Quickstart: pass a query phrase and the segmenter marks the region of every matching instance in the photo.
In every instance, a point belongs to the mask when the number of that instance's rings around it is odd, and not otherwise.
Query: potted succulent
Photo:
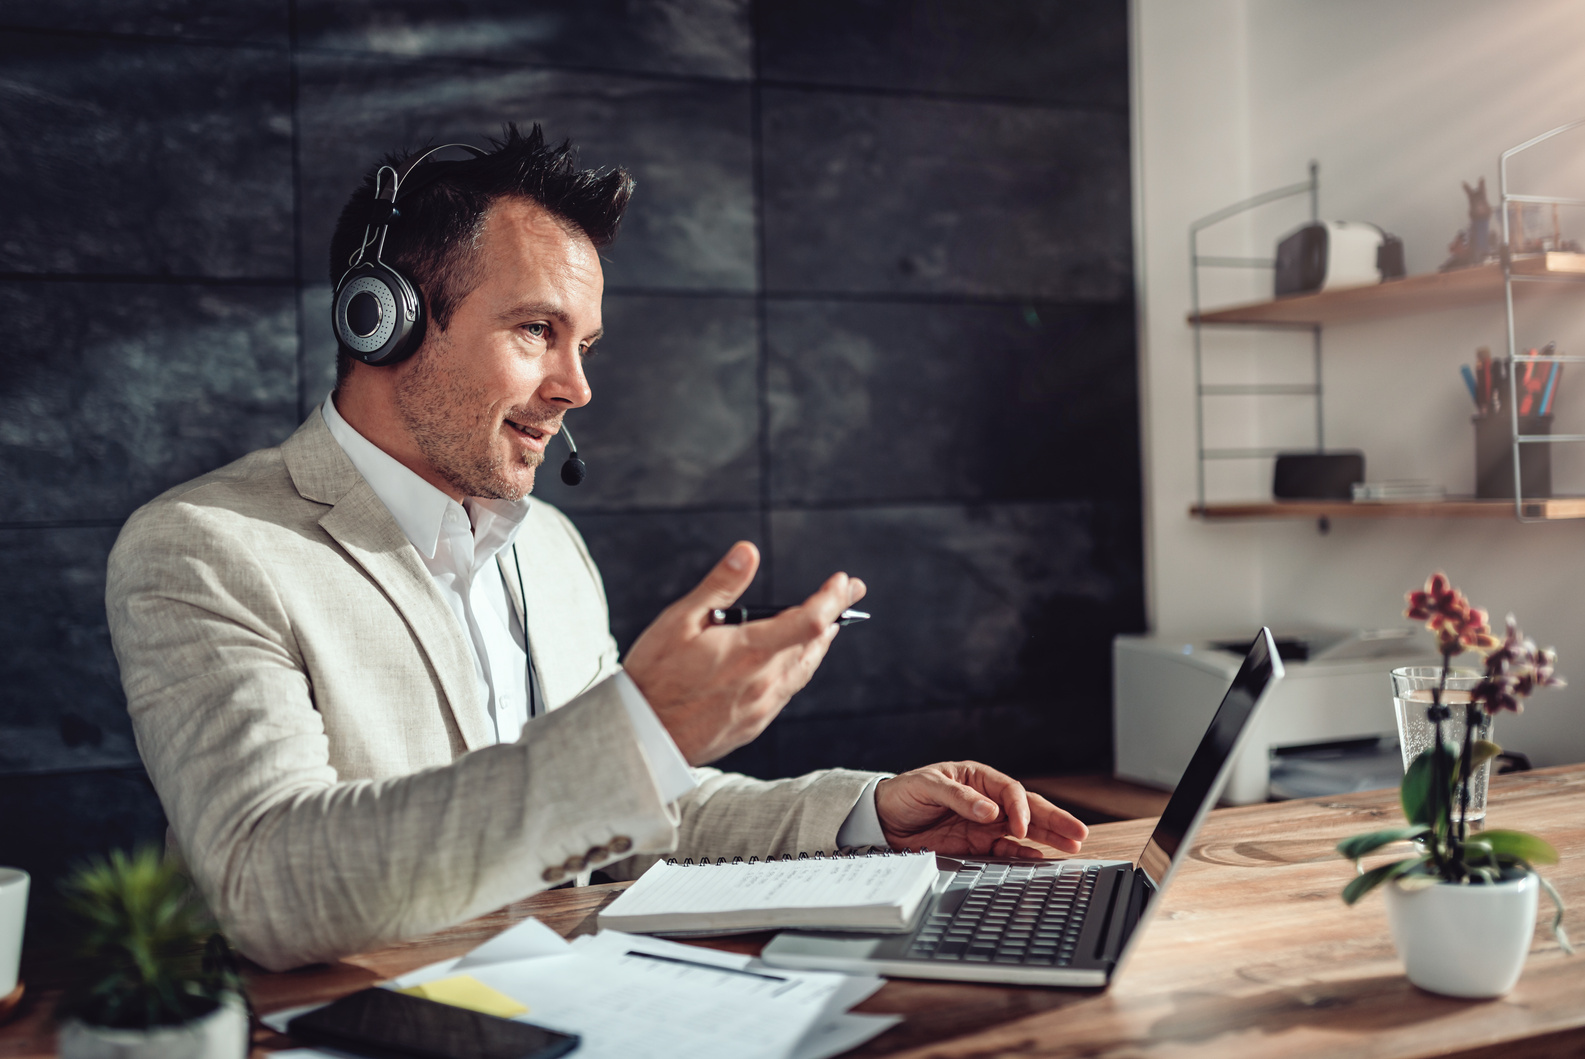
[[[1432,743],[1407,766],[1399,795],[1407,824],[1356,836],[1338,844],[1338,852],[1355,862],[1357,876],[1343,889],[1343,900],[1350,905],[1384,883],[1392,935],[1410,981],[1422,988],[1454,997],[1490,997],[1505,994],[1516,983],[1529,949],[1540,890],[1547,891],[1557,910],[1551,928],[1565,952],[1573,953],[1562,926],[1563,902],[1533,866],[1557,862],[1556,849],[1538,837],[1514,830],[1470,830],[1471,784],[1478,770],[1501,752],[1496,743],[1475,737],[1483,721],[1502,710],[1520,711],[1524,699],[1540,687],[1564,685],[1555,672],[1556,655],[1525,638],[1510,614],[1502,642],[1492,635],[1485,610],[1475,607],[1438,572],[1420,590],[1409,592],[1406,616],[1424,621],[1436,635],[1442,660],[1440,685],[1432,687],[1426,716],[1434,727]],[[1464,698],[1461,744],[1444,741],[1444,727],[1451,728],[1452,708],[1444,699],[1453,659],[1468,650],[1485,653],[1483,669]],[[1360,859],[1395,843],[1414,843],[1408,856],[1365,870]]]
[[[64,904],[72,935],[71,980],[56,1012],[61,1021],[59,1051],[63,1059],[245,1059],[249,1044],[248,1015],[235,958],[176,862],[147,847],[129,856],[118,850],[83,867],[62,883]]]

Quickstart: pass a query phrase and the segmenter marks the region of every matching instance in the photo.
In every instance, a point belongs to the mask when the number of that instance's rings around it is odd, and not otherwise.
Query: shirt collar
[[[455,507],[471,519],[476,541],[491,538],[496,552],[508,543],[528,514],[528,499],[514,501],[468,498],[465,508],[359,433],[339,415],[332,396],[327,397],[321,413],[332,436],[389,511],[413,546],[428,560],[435,557],[446,513]]]

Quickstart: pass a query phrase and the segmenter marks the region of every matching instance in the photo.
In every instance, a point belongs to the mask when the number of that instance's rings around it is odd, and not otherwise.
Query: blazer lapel
[[[281,449],[297,489],[306,499],[333,505],[318,523],[386,594],[406,622],[428,658],[465,745],[469,751],[495,743],[477,683],[474,660],[463,630],[435,587],[433,579],[388,509],[354,467],[331,435],[317,409]]]
[[[582,633],[569,620],[568,610],[575,596],[565,583],[564,573],[547,560],[544,549],[535,546],[533,516],[519,531],[513,544],[501,552],[498,559],[510,598],[526,631],[531,661],[547,710],[564,704],[588,686],[592,669],[580,679],[578,662],[590,654],[590,647]],[[527,600],[519,591],[517,563],[521,569]]]
[[[497,560],[510,602],[525,633],[532,672],[538,684],[537,694],[545,699],[539,708],[546,712],[550,707],[549,688],[553,685],[543,668],[545,657],[542,648],[543,638],[537,633],[542,632],[543,620],[536,622],[534,615],[543,615],[544,608],[533,606],[531,601],[533,592],[535,570],[532,549],[524,548],[519,551],[523,535],[520,530],[512,544],[498,553]],[[530,599],[524,599],[523,591],[530,591]],[[523,581],[520,585],[519,570]]]
[[[528,514],[517,531],[513,545],[497,556],[508,590],[529,638],[531,660],[546,707],[552,709],[564,705],[619,669],[607,610],[597,571],[570,523],[550,505],[531,499]],[[517,562],[521,566],[526,602],[518,591]]]

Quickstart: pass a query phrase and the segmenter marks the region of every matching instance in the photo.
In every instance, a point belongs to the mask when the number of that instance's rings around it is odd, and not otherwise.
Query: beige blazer
[[[331,959],[443,928],[524,897],[588,866],[631,876],[668,850],[695,857],[763,856],[832,847],[838,829],[873,774],[835,770],[770,783],[700,768],[700,786],[673,806],[663,804],[610,678],[619,667],[600,576],[575,528],[555,508],[535,500],[515,543],[528,592],[526,607],[511,576],[508,591],[523,615],[549,714],[530,723],[515,744],[492,745],[492,730],[466,636],[398,525],[331,436],[317,409],[290,438],[168,492],[133,513],[110,556],[106,608],[138,747],[196,883],[240,951],[272,970]]]

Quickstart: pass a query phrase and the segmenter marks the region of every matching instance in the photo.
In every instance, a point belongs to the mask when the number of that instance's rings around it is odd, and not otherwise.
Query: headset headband
[[[400,172],[388,165],[383,165],[377,170],[374,202],[360,247],[348,265],[349,269],[361,264],[371,242],[370,231],[377,223],[380,227],[375,243],[374,260],[380,261],[390,221],[399,216],[395,202],[404,191],[414,194],[433,183],[444,171],[440,169],[420,177],[413,177],[415,170],[434,154],[453,147],[468,151],[478,158],[487,157],[486,152],[469,144],[451,143],[428,148],[404,163]],[[389,197],[381,197],[387,171],[391,174]]]
[[[411,355],[422,342],[424,327],[422,296],[416,285],[398,270],[381,259],[391,222],[398,217],[397,200],[423,189],[447,171],[446,165],[431,163],[427,172],[419,168],[437,153],[451,147],[466,150],[477,158],[487,157],[484,151],[466,144],[445,144],[425,149],[397,167],[383,164],[376,170],[374,196],[363,237],[337,284],[332,309],[332,324],[340,347],[354,358],[371,365],[392,365]]]

